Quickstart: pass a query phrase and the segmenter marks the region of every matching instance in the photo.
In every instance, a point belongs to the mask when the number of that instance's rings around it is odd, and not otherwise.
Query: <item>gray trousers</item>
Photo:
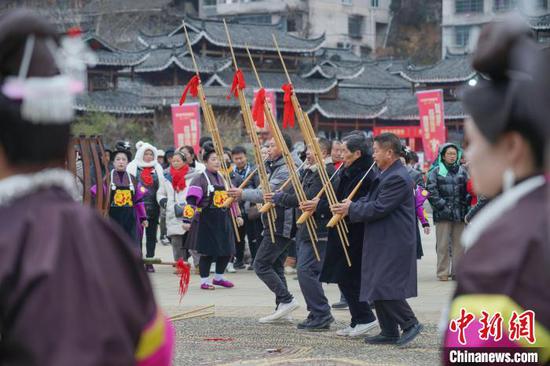
[[[286,279],[284,273],[284,263],[286,259],[288,247],[291,243],[291,239],[287,239],[279,236],[275,236],[275,243],[272,243],[269,233],[267,236],[264,236],[256,254],[254,262],[254,269],[259,279],[263,281],[268,288],[276,295],[276,304],[284,303],[288,303],[292,301],[293,297],[288,290]]]
[[[314,318],[330,315],[331,309],[319,278],[323,265],[326,254],[327,238],[318,240],[317,246],[321,260],[317,260],[313,247],[309,239],[297,241],[297,273],[299,284],[307,306],[307,309]]]
[[[456,267],[464,252],[464,250],[461,244],[461,238],[465,225],[463,222],[440,221],[435,223],[436,231],[437,272],[437,277],[445,277],[449,275],[454,276]],[[452,267],[450,268],[450,254],[452,257]]]
[[[181,259],[185,259],[185,249],[183,248],[184,242],[184,236],[182,235],[172,235],[174,236],[170,236],[170,241],[172,246],[174,261],[176,261],[181,258]]]

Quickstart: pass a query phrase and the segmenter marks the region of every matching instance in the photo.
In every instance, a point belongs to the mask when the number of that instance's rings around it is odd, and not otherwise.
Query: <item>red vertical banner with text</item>
[[[426,161],[432,162],[437,158],[439,146],[446,141],[446,130],[444,120],[443,90],[429,90],[427,91],[420,91],[416,93],[419,111],[420,125],[424,150],[424,156]]]
[[[271,109],[273,113],[275,120],[277,120],[277,116],[276,99],[276,94],[274,90],[270,89],[266,89],[265,92],[266,99],[269,101]],[[254,90],[254,101],[255,101],[258,91],[259,90]]]
[[[201,129],[200,118],[200,107],[199,103],[187,103],[180,106],[175,104],[171,106],[173,130],[174,136],[174,146],[178,148],[185,145],[193,146],[196,154],[198,154],[199,148],[199,142]]]

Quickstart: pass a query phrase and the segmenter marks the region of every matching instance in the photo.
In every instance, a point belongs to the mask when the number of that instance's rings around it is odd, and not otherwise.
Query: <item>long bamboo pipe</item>
[[[304,211],[297,221],[297,224],[303,224],[309,217],[313,215],[315,211]],[[323,187],[312,200],[319,199],[320,199],[323,194],[327,188],[327,185],[324,185]],[[340,170],[342,166],[341,164],[340,166],[333,174],[330,178],[331,182],[332,180]]]
[[[367,171],[359,181],[354,188],[347,198],[348,200],[352,200],[355,196],[359,190],[364,180],[376,164],[374,162]],[[335,225],[345,217],[341,214],[335,214],[327,224],[326,227],[330,228],[335,226]]]

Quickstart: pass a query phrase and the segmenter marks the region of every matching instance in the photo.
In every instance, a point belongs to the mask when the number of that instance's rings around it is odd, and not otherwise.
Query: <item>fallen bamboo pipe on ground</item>
[[[238,188],[241,189],[243,189],[250,181],[254,175],[258,170],[258,168],[257,167],[254,171],[249,174],[239,186]],[[231,206],[231,205],[235,200],[235,198],[233,197],[228,197],[222,206],[222,207],[227,208]]]
[[[373,168],[375,164],[375,162],[373,162],[373,163],[367,171],[359,181],[354,188],[347,198],[348,200],[352,200],[357,193],[361,186],[364,180]],[[331,228],[335,226],[338,222],[342,220],[344,216],[341,214],[335,214],[327,224],[326,226],[327,228]]]

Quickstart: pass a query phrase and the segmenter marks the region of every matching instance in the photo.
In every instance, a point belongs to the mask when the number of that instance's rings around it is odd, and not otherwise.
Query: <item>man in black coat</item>
[[[375,138],[373,156],[381,173],[373,182],[367,196],[355,202],[348,200],[333,206],[333,212],[349,216],[351,222],[360,222],[365,223],[362,272],[361,301],[374,301],[381,329],[380,335],[365,338],[365,343],[376,344],[391,344],[404,345],[413,340],[423,329],[405,299],[417,296],[416,239],[416,231],[415,205],[413,191],[414,183],[399,158],[401,143],[396,134],[384,133]],[[404,331],[400,337],[398,326]]]
[[[302,184],[307,200],[300,205],[296,195],[292,188],[285,191],[272,194],[272,199],[276,206],[290,207],[315,212],[313,216],[317,225],[316,231],[318,239],[316,246],[319,253],[320,261],[317,260],[313,246],[311,242],[306,224],[301,224],[298,228],[296,237],[297,255],[297,272],[299,284],[309,312],[307,319],[298,324],[298,329],[304,329],[310,331],[329,329],[334,319],[331,314],[331,309],[319,279],[326,253],[328,231],[326,226],[331,216],[325,193],[320,199],[314,197],[322,190],[323,185],[311,147],[307,146],[306,157],[308,166],[302,175]],[[319,142],[323,159],[330,158],[331,143],[326,139],[320,137]],[[331,161],[325,163],[327,173],[331,177],[335,170]]]

